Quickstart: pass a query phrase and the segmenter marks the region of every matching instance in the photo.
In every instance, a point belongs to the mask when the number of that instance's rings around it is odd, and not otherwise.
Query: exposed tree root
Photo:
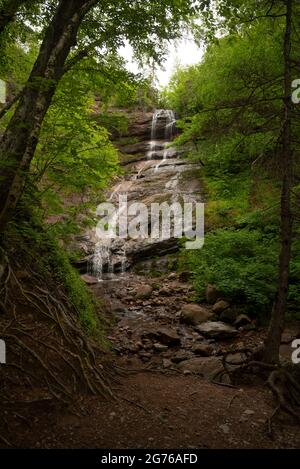
[[[222,360],[224,370],[218,373],[218,377],[224,373],[228,375],[233,383],[236,381],[237,377],[244,373],[248,373],[252,374],[261,375],[266,378],[266,382],[271,390],[276,401],[276,407],[269,419],[269,433],[272,434],[272,421],[279,411],[282,410],[292,417],[298,423],[300,423],[300,385],[298,381],[299,377],[293,375],[300,371],[292,364],[288,366],[275,365],[263,362],[253,358],[257,358],[257,350],[252,351],[248,349],[240,349],[227,352],[223,355]],[[230,361],[227,356],[237,353],[244,354],[245,358],[240,360]]]
[[[62,288],[53,282],[49,285],[43,276],[26,267],[27,276],[25,280],[19,278],[17,270],[20,266],[16,265],[15,259],[11,259],[1,250],[0,292],[1,324],[0,338],[5,340],[9,356],[7,365],[0,367],[0,389],[1,393],[0,412],[4,416],[4,410],[16,416],[18,407],[29,408],[31,404],[44,403],[54,403],[71,406],[80,410],[80,405],[74,397],[80,393],[100,394],[105,398],[114,397],[110,386],[116,372],[103,364],[104,352],[97,343],[88,338],[78,323],[78,313],[75,307],[67,297]],[[6,446],[11,446],[9,440],[0,433],[0,439]],[[25,395],[20,397],[20,392],[10,392],[19,387],[25,388]],[[9,418],[6,425],[9,426]],[[22,416],[25,422],[26,417]]]

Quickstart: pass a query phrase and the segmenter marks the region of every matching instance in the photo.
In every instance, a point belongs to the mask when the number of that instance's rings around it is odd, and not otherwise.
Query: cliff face
[[[178,250],[178,238],[173,235],[172,231],[176,222],[180,223],[179,215],[170,214],[171,236],[162,233],[161,214],[153,214],[152,205],[165,203],[169,207],[176,203],[183,208],[184,203],[189,202],[203,201],[203,196],[200,178],[200,166],[182,158],[172,143],[176,133],[174,114],[168,110],[162,110],[155,114],[135,111],[129,114],[129,123],[127,131],[120,136],[115,135],[115,144],[120,152],[120,160],[124,170],[124,175],[117,180],[111,190],[107,195],[107,199],[116,206],[116,216],[120,216],[119,195],[126,196],[129,208],[133,203],[142,203],[149,214],[142,223],[140,227],[143,233],[148,233],[148,237],[143,235],[135,239],[130,238],[124,239],[114,238],[109,243],[100,241],[95,235],[95,229],[88,232],[85,238],[85,244],[89,243],[88,256],[83,260],[82,269],[87,269],[87,264],[91,265],[89,271],[98,276],[106,272],[116,272],[130,268],[139,264],[142,268],[153,263],[156,258],[161,258]],[[159,230],[159,238],[153,238],[152,231],[155,225]],[[135,217],[128,216],[128,223]]]

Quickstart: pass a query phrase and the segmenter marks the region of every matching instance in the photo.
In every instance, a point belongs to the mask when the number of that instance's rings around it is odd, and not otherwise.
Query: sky
[[[183,40],[172,41],[169,45],[169,51],[166,57],[166,60],[163,67],[157,69],[156,73],[158,84],[161,88],[167,85],[176,66],[178,64],[183,66],[198,63],[201,59],[203,55],[203,50],[196,45],[193,39],[181,39]],[[127,68],[134,73],[141,72],[140,68],[137,63],[134,62],[132,54],[132,48],[127,44],[120,52],[123,57],[127,60]]]

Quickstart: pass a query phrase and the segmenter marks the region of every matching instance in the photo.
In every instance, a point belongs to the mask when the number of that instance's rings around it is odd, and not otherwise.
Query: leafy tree
[[[263,163],[281,176],[281,246],[278,264],[278,282],[269,330],[264,352],[264,360],[270,363],[278,363],[280,339],[283,328],[288,290],[289,266],[291,257],[293,226],[292,194],[297,176],[295,163],[299,150],[298,127],[299,109],[291,103],[292,80],[298,78],[299,66],[297,59],[299,52],[299,4],[293,1],[274,1],[260,2],[255,0],[221,1],[216,2],[214,8],[206,10],[200,30],[209,37],[214,37],[214,45],[209,47],[203,64],[178,72],[173,79],[169,96],[170,102],[176,106],[183,119],[181,123],[184,132],[178,141],[182,143],[193,143],[196,155],[203,149],[202,157],[210,174],[214,174],[220,179],[241,171],[245,171],[252,165]],[[224,38],[218,39],[221,31]]]
[[[116,51],[127,40],[139,56],[146,55],[151,56],[160,61],[164,51],[164,42],[181,34],[183,22],[187,22],[201,6],[192,1],[176,1],[144,2],[137,1],[128,3],[127,1],[100,2],[96,0],[60,0],[45,32],[38,56],[15,112],[8,125],[0,144],[0,152],[2,161],[0,195],[1,206],[0,223],[2,230],[11,218],[24,187],[26,178],[38,141],[41,126],[62,76],[79,61],[97,48],[99,60],[110,50]]]

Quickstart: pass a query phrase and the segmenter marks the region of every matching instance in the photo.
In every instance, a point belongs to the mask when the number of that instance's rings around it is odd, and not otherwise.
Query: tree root
[[[268,378],[267,382],[274,395],[276,399],[279,407],[291,416],[300,424],[300,399],[299,386],[297,382],[295,383],[293,376],[286,370],[282,368],[272,371]]]
[[[252,358],[257,356],[256,350],[252,351],[249,349],[240,349],[233,351],[228,351],[223,355],[222,362],[224,370],[220,373],[226,372],[234,383],[237,376],[245,372],[251,373],[256,375],[261,374],[266,378],[266,383],[271,390],[276,401],[276,408],[268,420],[269,434],[272,435],[272,421],[281,409],[292,417],[299,425],[300,421],[300,384],[293,375],[295,368],[291,364],[291,370],[283,366],[266,363]],[[228,356],[236,353],[245,354],[245,358],[239,361],[229,362]]]
[[[113,373],[99,362],[99,357],[104,353],[97,344],[88,339],[78,323],[78,313],[61,288],[54,283],[50,286],[45,287],[45,279],[37,273],[25,268],[30,272],[29,281],[24,285],[22,281],[18,279],[12,265],[15,260],[10,263],[6,256],[5,268],[2,272],[0,288],[0,306],[6,315],[0,335],[7,343],[11,355],[7,366],[0,368],[1,406],[7,405],[11,402],[19,402],[22,407],[23,400],[17,401],[12,395],[3,400],[5,386],[11,382],[15,384],[24,382],[26,388],[38,388],[44,393],[48,393],[45,399],[61,403],[68,406],[80,407],[74,396],[80,391],[114,398],[110,383]],[[31,319],[27,319],[25,311],[31,310]],[[21,308],[16,309],[16,301],[24,307],[24,313]],[[0,435],[0,439],[9,447],[9,442]],[[38,320],[41,328],[35,327]]]

